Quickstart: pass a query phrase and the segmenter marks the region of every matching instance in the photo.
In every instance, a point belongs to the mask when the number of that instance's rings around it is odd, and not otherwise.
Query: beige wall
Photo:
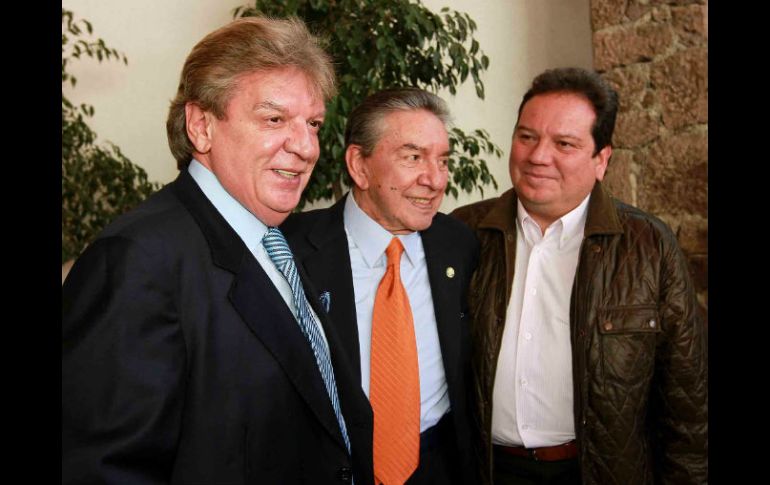
[[[205,34],[229,21],[234,7],[247,4],[248,0],[133,0],[129,2],[113,0],[63,0],[62,6],[91,21],[97,36],[127,55],[129,66],[113,62],[98,64],[88,59],[75,63],[70,71],[78,78],[77,88],[64,91],[73,101],[91,103],[97,111],[91,125],[102,139],[116,143],[133,162],[143,167],[151,180],[167,183],[177,175],[176,166],[167,146],[165,120],[169,101],[173,96],[184,59],[194,44]],[[456,125],[465,131],[483,127],[504,152],[503,159],[488,159],[489,168],[499,183],[499,191],[485,190],[485,198],[510,188],[507,164],[510,137],[519,101],[531,79],[545,68],[573,65],[592,68],[591,31],[588,0],[423,0],[423,4],[435,12],[444,6],[470,14],[478,26],[476,37],[490,60],[490,69],[482,76],[486,87],[486,100],[478,100],[471,83],[462,86],[455,97],[442,93],[452,109]],[[483,198],[478,192],[461,195],[459,201],[448,197],[441,206],[443,211]]]

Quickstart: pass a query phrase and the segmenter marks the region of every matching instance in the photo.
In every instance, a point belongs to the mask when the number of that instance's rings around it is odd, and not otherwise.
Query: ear
[[[608,164],[610,158],[612,153],[612,149],[610,145],[606,145],[594,158],[596,163],[595,170],[596,181],[602,181],[604,177]]]
[[[204,154],[208,153],[211,148],[211,114],[203,110],[200,106],[193,102],[189,102],[185,104],[186,125],[186,129],[188,137],[197,153]]]
[[[349,174],[355,185],[361,190],[367,190],[369,186],[368,168],[364,157],[361,151],[361,145],[351,145],[346,148],[345,157],[346,163]]]

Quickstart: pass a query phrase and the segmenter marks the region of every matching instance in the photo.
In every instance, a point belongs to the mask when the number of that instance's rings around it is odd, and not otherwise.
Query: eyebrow
[[[254,107],[255,111],[263,109],[276,111],[282,114],[286,113],[287,111],[286,107],[277,103],[268,100],[258,103]],[[310,118],[308,119],[318,119],[323,121],[325,117],[325,107],[324,109]]]
[[[401,149],[409,149],[422,152],[426,151],[426,148],[420,146],[413,143],[406,143],[401,146]],[[451,154],[451,150],[448,150],[441,154],[441,156],[448,156]]]
[[[583,139],[580,136],[568,133],[556,133],[554,138],[566,138],[575,140],[579,141]],[[525,126],[519,125],[515,128],[514,133],[522,130],[534,133],[536,133],[536,130],[527,127]]]
[[[262,109],[274,110],[283,112],[286,110],[283,106],[278,104],[271,101],[263,101],[255,105],[255,110]]]

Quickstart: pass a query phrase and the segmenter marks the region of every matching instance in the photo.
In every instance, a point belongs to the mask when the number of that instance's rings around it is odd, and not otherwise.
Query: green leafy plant
[[[406,86],[416,86],[435,93],[443,88],[455,95],[457,87],[471,77],[478,98],[484,99],[484,85],[479,75],[489,67],[489,59],[480,49],[479,42],[472,36],[478,26],[469,15],[444,8],[437,15],[415,0],[256,0],[253,6],[242,6],[234,10],[235,17],[261,14],[280,17],[295,15],[305,21],[312,30],[327,40],[326,48],[334,60],[339,82],[339,94],[328,104],[324,128],[320,135],[321,157],[303,197],[300,207],[306,202],[342,197],[344,186],[349,185],[344,162],[344,131],[348,113],[368,95],[383,88]],[[490,185],[497,189],[497,183],[487,167],[483,154],[502,156],[502,152],[484,129],[476,129],[468,133],[457,127],[452,127],[449,134],[453,154],[449,162],[450,179],[446,192],[457,198],[458,189],[470,193],[477,188],[483,196],[483,186]]]
[[[148,182],[146,172],[126,158],[117,146],[109,142],[104,145],[97,144],[97,134],[86,124],[86,118],[94,116],[94,108],[87,104],[73,105],[62,90],[62,262],[76,257],[103,227],[118,215],[128,210],[159,188],[159,184]],[[87,56],[99,60],[119,60],[127,64],[125,55],[107,46],[102,39],[91,40],[82,38],[92,35],[93,31],[91,23],[84,19],[77,20],[72,12],[62,8],[62,87],[68,84],[75,88],[77,80],[66,68],[75,59]]]

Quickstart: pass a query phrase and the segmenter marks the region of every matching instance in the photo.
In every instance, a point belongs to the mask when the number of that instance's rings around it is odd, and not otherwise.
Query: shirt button
[[[526,332],[525,335],[525,339],[527,340],[531,340],[532,336],[532,334],[528,332]]]
[[[338,479],[344,483],[351,483],[352,479],[352,469],[348,467],[343,467],[338,470]]]
[[[527,430],[529,429],[529,425],[525,424],[522,427],[523,430]]]
[[[595,244],[591,246],[591,250],[595,253],[600,253],[602,250],[602,248],[598,245]]]
[[[610,321],[605,321],[603,325],[604,329],[607,331],[608,331],[612,330],[613,326],[612,322]]]
[[[522,386],[527,386],[528,382],[526,379],[521,379],[521,382]]]
[[[655,328],[656,324],[656,321],[654,319],[650,319],[648,323],[650,327],[651,328]]]
[[[532,290],[532,294],[535,295],[537,295],[537,288],[533,288]]]

